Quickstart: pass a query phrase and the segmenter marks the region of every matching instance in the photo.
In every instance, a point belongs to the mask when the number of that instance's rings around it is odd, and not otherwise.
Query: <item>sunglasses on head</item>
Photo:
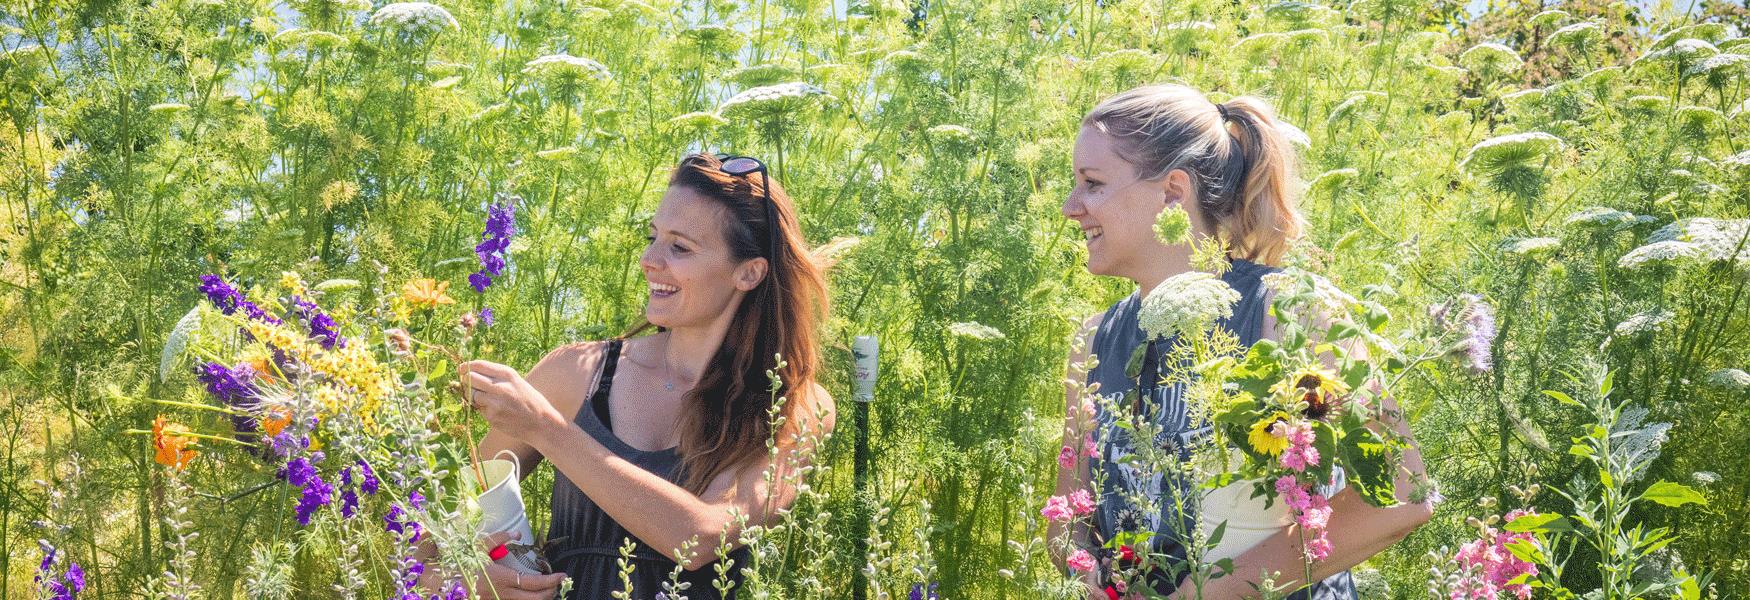
[[[769,234],[767,258],[773,263],[769,268],[776,269],[777,252],[779,241],[779,223],[775,205],[771,199],[769,172],[763,162],[753,157],[717,153],[712,155],[720,161],[719,169],[728,175],[747,178],[751,181],[751,176],[757,172],[761,177],[762,198],[765,206]]]

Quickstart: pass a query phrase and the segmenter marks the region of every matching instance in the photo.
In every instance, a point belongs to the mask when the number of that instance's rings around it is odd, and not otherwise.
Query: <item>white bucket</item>
[[[480,471],[486,485],[485,490],[478,495],[476,502],[481,511],[480,536],[509,532],[518,535],[510,544],[531,545],[535,543],[520,490],[520,468],[515,454],[503,449],[495,456],[509,454],[510,460],[495,458],[480,462]],[[468,484],[477,484],[482,478],[476,476],[475,468],[471,465],[463,468],[462,475]]]

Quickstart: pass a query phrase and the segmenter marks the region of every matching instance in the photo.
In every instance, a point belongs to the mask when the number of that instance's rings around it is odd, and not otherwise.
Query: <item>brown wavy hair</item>
[[[750,464],[767,454],[766,442],[773,434],[768,414],[773,402],[766,373],[776,365],[775,356],[781,356],[785,366],[777,371],[783,383],[777,394],[789,398],[781,410],[785,430],[778,437],[780,445],[793,443],[798,426],[796,415],[798,395],[811,392],[820,360],[815,335],[828,310],[828,297],[822,272],[812,260],[789,197],[770,173],[734,176],[724,172],[717,157],[694,153],[683,160],[671,175],[669,186],[683,186],[719,204],[724,209],[723,234],[736,261],[767,257],[767,273],[758,286],[743,296],[723,340],[695,387],[685,394],[679,425],[682,486],[699,495],[717,475]],[[774,256],[770,255],[771,232],[764,191],[767,185],[779,235]],[[624,336],[633,336],[654,327],[644,320]]]

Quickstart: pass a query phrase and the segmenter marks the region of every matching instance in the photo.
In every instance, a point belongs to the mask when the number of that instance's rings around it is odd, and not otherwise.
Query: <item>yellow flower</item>
[[[1287,413],[1282,411],[1277,411],[1254,423],[1247,438],[1254,451],[1273,457],[1280,455],[1288,447],[1289,443],[1285,436],[1275,435],[1271,430],[1275,424],[1280,422],[1284,423],[1292,417]]]
[[[293,295],[306,296],[308,295],[306,284],[298,273],[294,271],[282,271],[279,282],[280,287]]]
[[[152,440],[155,451],[154,460],[160,464],[182,470],[199,453],[188,448],[196,444],[195,438],[178,434],[189,433],[190,429],[184,425],[168,421],[164,416],[160,415],[154,420],[152,428]]]
[[[1331,371],[1313,366],[1307,366],[1295,372],[1285,379],[1272,386],[1271,392],[1287,399],[1291,403],[1306,402],[1305,416],[1314,419],[1322,419],[1330,413],[1332,408],[1340,402],[1340,396],[1349,392],[1348,386]]]
[[[414,308],[434,308],[440,305],[455,304],[455,300],[446,294],[450,281],[438,281],[428,278],[410,280],[402,288],[402,294]]]

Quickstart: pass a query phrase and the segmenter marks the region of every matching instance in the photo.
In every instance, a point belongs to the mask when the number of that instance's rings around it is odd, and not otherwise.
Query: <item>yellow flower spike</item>
[[[300,274],[294,271],[283,271],[280,276],[279,285],[281,288],[292,294],[302,296],[308,296],[308,291],[306,285]]]
[[[1285,423],[1292,417],[1287,412],[1279,411],[1275,412],[1258,421],[1251,427],[1248,437],[1248,442],[1254,451],[1273,457],[1277,456],[1287,449],[1289,443],[1286,437],[1273,434],[1271,430],[1276,423]]]

